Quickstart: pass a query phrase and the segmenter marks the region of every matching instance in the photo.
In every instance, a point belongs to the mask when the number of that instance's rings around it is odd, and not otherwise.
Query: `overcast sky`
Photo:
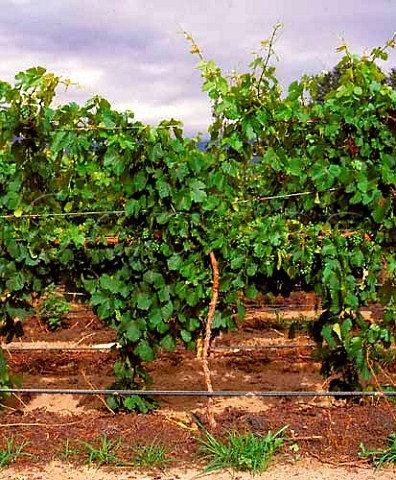
[[[335,52],[343,36],[354,52],[360,53],[384,44],[396,30],[396,0],[0,0],[0,80],[12,81],[17,72],[33,66],[42,66],[79,83],[81,87],[68,93],[62,100],[83,102],[92,95],[98,94],[108,99],[114,108],[121,110],[130,109],[134,111],[137,119],[152,124],[172,117],[183,120],[187,134],[204,133],[210,118],[210,109],[206,94],[201,92],[201,78],[195,67],[198,59],[189,53],[190,46],[181,33],[183,29],[191,32],[207,59],[213,59],[226,71],[245,67],[253,50],[257,50],[261,41],[269,37],[276,21],[283,24],[282,34],[275,47],[280,60],[277,67],[279,78],[285,86],[305,73],[315,73],[325,69],[330,70],[341,56]],[[392,52],[388,67],[396,66],[396,52]]]

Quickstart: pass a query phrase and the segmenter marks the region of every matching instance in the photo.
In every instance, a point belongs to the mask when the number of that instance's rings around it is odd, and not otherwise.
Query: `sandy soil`
[[[210,474],[202,474],[202,471],[185,468],[174,469],[167,472],[139,472],[127,469],[116,471],[103,468],[99,470],[86,467],[77,467],[71,465],[55,462],[39,467],[20,469],[8,468],[0,472],[0,480],[84,480],[88,479],[95,480],[191,480],[199,479],[208,480],[249,480],[253,478],[257,480],[338,480],[342,479],[355,480],[394,480],[396,473],[394,469],[382,469],[378,471],[366,467],[352,466],[342,466],[324,465],[316,460],[306,459],[294,464],[277,463],[266,472],[253,477],[246,473],[233,473],[225,471],[217,471]]]

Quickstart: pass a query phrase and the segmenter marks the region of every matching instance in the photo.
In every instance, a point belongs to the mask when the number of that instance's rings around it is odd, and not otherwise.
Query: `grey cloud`
[[[147,121],[155,122],[160,114],[168,111],[178,118],[178,111],[190,130],[206,125],[209,110],[206,94],[202,93],[200,75],[195,69],[196,59],[189,52],[189,45],[181,33],[182,29],[191,32],[208,59],[214,59],[225,71],[245,69],[252,58],[250,52],[259,48],[260,41],[270,36],[273,24],[279,21],[284,24],[284,30],[275,48],[281,59],[277,66],[281,82],[286,85],[304,73],[313,73],[325,68],[330,69],[341,57],[334,51],[340,43],[338,36],[343,35],[354,51],[360,52],[383,44],[395,30],[396,0],[276,0],[202,0],[198,1],[188,0],[47,0],[2,0],[0,27],[0,50],[3,58],[0,73],[10,73],[10,68],[24,68],[29,61],[50,68],[71,67],[96,72],[95,81],[65,97],[82,100],[94,93],[107,97],[115,107],[133,104],[140,105]],[[396,52],[392,52],[389,64],[396,65]]]
[[[160,33],[149,29],[145,30],[134,29],[127,31],[115,28],[100,28],[95,24],[80,25],[73,22],[58,21],[54,20],[44,26],[38,21],[32,21],[23,18],[18,25],[1,26],[0,32],[13,41],[17,47],[33,51],[44,51],[55,54],[70,53],[74,55],[86,55],[91,54],[97,57],[127,49],[140,52],[147,53],[153,43],[160,39]]]

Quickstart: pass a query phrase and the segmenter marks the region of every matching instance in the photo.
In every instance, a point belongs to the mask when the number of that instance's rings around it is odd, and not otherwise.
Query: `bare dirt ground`
[[[150,479],[160,480],[193,479],[201,472],[205,465],[197,456],[199,430],[194,422],[196,416],[205,422],[206,400],[201,397],[159,397],[161,408],[152,414],[115,414],[106,407],[103,398],[96,396],[46,395],[22,396],[10,398],[0,415],[0,448],[10,436],[18,443],[27,442],[25,450],[33,456],[19,458],[12,466],[0,469],[0,479],[34,479],[75,480],[89,478],[93,480]],[[286,425],[289,442],[268,472],[254,477],[260,479],[317,479],[330,480],[344,478],[359,480],[396,478],[396,472],[391,468],[375,470],[358,456],[360,443],[371,449],[383,447],[385,438],[396,429],[396,405],[385,399],[348,403],[328,397],[247,397],[215,398],[214,403],[219,436],[228,428],[265,434],[269,430],[276,431]],[[293,318],[307,319],[314,314],[313,305],[294,297],[293,309],[274,310],[270,308],[251,309],[247,318],[238,331],[218,339],[210,362],[215,390],[256,391],[316,391],[327,388],[319,374],[319,365],[312,361],[308,338],[302,334],[292,339],[288,339],[285,324]],[[91,389],[106,388],[114,381],[112,366],[117,354],[109,351],[69,351],[65,348],[107,343],[114,341],[114,333],[103,326],[91,312],[82,306],[76,305],[64,329],[50,333],[36,317],[26,320],[23,342],[11,344],[6,354],[12,373],[27,388],[78,388]],[[84,465],[86,457],[81,451],[81,442],[94,443],[103,433],[110,440],[122,439],[127,462],[129,448],[158,441],[167,448],[172,461],[166,471],[137,471],[128,467],[93,469]],[[201,365],[192,352],[178,350],[173,353],[162,353],[158,359],[147,367],[154,380],[153,390],[205,390]],[[66,441],[81,452],[67,463],[60,461]],[[216,472],[203,478],[229,479],[246,479],[249,475]],[[387,373],[387,381],[396,382],[395,367]],[[63,351],[38,350],[49,346],[61,346]],[[278,344],[291,346],[276,349],[271,347]],[[14,350],[17,346],[31,349],[20,351]],[[289,449],[292,444],[298,445],[298,451]]]

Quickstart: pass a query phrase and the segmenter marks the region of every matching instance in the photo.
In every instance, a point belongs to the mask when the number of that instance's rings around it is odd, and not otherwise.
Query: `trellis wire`
[[[224,345],[220,345],[213,348],[212,347],[212,351],[223,350],[257,350],[264,349],[262,350],[269,349],[285,349],[289,348],[293,349],[300,348],[314,348],[316,345],[313,343],[309,343],[307,344],[283,344],[275,345],[277,344],[257,345],[240,345],[242,346],[232,345],[228,346]]]
[[[6,352],[18,352],[41,351],[45,352],[48,351],[82,352],[105,351],[112,349],[110,346],[101,346],[77,347],[55,346],[48,347],[36,346],[11,346],[9,347],[5,346],[0,347]]]
[[[88,131],[114,131],[135,130],[139,130],[143,131],[149,128],[156,130],[171,128],[180,128],[183,126],[181,123],[161,125],[135,125],[113,126],[109,127],[105,126],[97,126],[89,125],[73,126],[67,127],[60,125],[58,120],[54,120],[49,122],[52,126],[59,127],[52,130],[70,132],[77,131],[75,132]]]
[[[109,131],[138,130],[143,131],[148,129],[157,130],[173,128],[184,128],[183,122],[172,119],[175,123],[160,123],[152,125],[143,123],[134,117],[134,112],[130,110],[119,112],[115,110],[116,113],[131,113],[133,117],[127,117],[134,123],[123,125],[114,125],[110,126],[102,125],[97,125],[81,124],[66,126],[68,125],[62,125],[58,119],[55,119],[48,122],[53,127],[53,130],[60,131],[76,132],[85,131]],[[296,118],[285,119],[271,118],[267,118],[265,122],[275,125],[290,125],[295,124],[299,125],[314,124],[322,124],[327,125],[327,119],[324,117],[314,117],[303,120]],[[204,143],[209,143],[209,140],[203,140]],[[162,122],[166,122],[166,120],[162,120]]]
[[[97,345],[82,347],[52,346],[48,347],[38,346],[9,346],[11,347],[4,346],[0,347],[5,351],[14,352],[44,351],[73,351],[80,352],[107,351],[116,346],[116,344],[107,344],[103,345],[99,344]],[[212,351],[231,350],[229,351],[241,350],[282,349],[311,348],[315,348],[315,343],[308,343],[306,344],[287,344],[247,345],[219,345],[210,349]]]
[[[101,395],[124,396],[136,395],[137,396],[158,396],[189,397],[193,396],[206,397],[335,397],[339,398],[350,397],[396,397],[396,391],[336,391],[332,392],[328,391],[214,391],[210,392],[205,390],[134,390],[86,389],[59,389],[25,388],[1,388],[0,393],[31,394],[73,395]]]
[[[15,218],[43,218],[56,217],[79,216],[83,216],[106,215],[120,215],[126,214],[126,210],[112,210],[108,211],[95,211],[73,212],[61,212],[57,213],[55,212],[51,213],[51,212],[39,214],[23,214],[17,217],[15,214],[1,215],[0,214],[0,218],[4,219]]]
[[[109,215],[113,214],[118,215],[127,214],[126,210],[111,210],[109,211],[102,211],[94,212],[96,211],[76,212],[57,212],[52,213],[50,212],[38,214],[22,214],[17,216],[14,214],[0,215],[0,218],[4,219],[17,218],[43,218],[56,217],[79,216],[105,215]],[[332,192],[338,190],[338,188],[331,188],[319,192],[309,191],[300,192],[261,197],[254,198],[250,200],[240,200],[235,203],[242,203],[260,201],[266,201],[285,198],[289,198],[302,196],[309,195],[315,195],[318,193],[322,194],[328,192]],[[175,212],[175,214],[180,214],[186,212]]]
[[[277,304],[263,305],[257,305],[249,303],[245,305],[247,309],[247,313],[253,312],[256,310],[274,313],[278,311],[295,311],[299,309],[302,310],[307,309],[313,312],[322,307],[322,303],[317,303],[317,308],[315,308],[315,304],[290,303],[285,305],[281,303]],[[363,306],[360,311],[384,311],[387,307],[379,306]],[[58,293],[59,295],[80,296],[86,296],[86,294],[79,292],[69,292],[63,291]],[[81,313],[82,309],[77,310],[71,310],[70,313],[72,314]],[[88,306],[82,310],[89,311],[93,310]],[[376,283],[375,286],[384,286],[384,284]],[[302,292],[302,290],[295,289],[295,292]]]

